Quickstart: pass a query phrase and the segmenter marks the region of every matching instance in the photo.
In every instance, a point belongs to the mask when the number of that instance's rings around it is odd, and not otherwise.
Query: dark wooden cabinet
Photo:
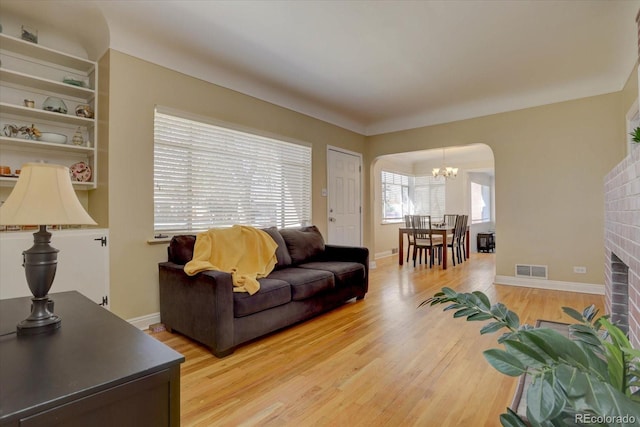
[[[495,249],[495,237],[494,233],[477,233],[477,248],[478,252],[493,252]]]
[[[55,311],[62,319],[61,328],[51,333],[29,336],[15,335],[16,324],[29,314],[30,298],[19,298],[0,301],[0,426],[50,427],[55,426],[89,426],[93,427],[110,426],[180,426],[180,365],[184,360],[183,356],[76,292],[65,292],[51,295]]]

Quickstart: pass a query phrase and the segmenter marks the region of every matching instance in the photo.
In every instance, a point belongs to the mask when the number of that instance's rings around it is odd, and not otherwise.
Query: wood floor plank
[[[603,312],[603,296],[496,285],[492,283],[495,273],[494,254],[473,254],[470,260],[445,270],[423,266],[398,265],[395,257],[378,260],[376,269],[371,270],[369,293],[363,301],[352,301],[333,311],[242,346],[227,358],[217,359],[204,347],[178,334],[162,332],[151,335],[185,355],[186,361],[181,367],[181,421],[183,426],[431,426],[499,426],[499,416],[511,402],[517,379],[505,377],[489,366],[482,355],[483,350],[496,347],[497,334],[481,336],[479,332],[482,323],[455,319],[440,307],[417,308],[418,304],[445,286],[464,292],[479,290],[487,293],[493,302],[500,301],[519,314],[522,321],[532,324],[538,319],[571,322],[560,307],[569,306],[580,310],[593,302]]]

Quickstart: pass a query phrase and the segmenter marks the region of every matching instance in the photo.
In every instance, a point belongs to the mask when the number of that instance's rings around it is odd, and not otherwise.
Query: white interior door
[[[362,246],[361,231],[361,169],[362,159],[360,155],[329,148],[328,153],[328,244]]]

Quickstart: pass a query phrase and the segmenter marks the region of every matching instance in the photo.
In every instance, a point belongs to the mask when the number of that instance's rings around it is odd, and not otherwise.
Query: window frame
[[[383,169],[380,173],[381,191],[381,224],[392,224],[404,222],[404,216],[407,215],[419,214],[430,215],[434,218],[443,218],[446,211],[446,182],[442,182],[431,175],[413,175],[405,173],[392,171]],[[401,217],[387,217],[387,196],[386,187],[390,185],[401,186],[400,192],[402,199]],[[420,189],[426,189],[428,201],[421,203],[416,199]],[[434,202],[441,205],[436,213],[432,207]],[[425,211],[420,209],[420,206],[429,206]],[[418,180],[427,182],[425,184],[417,184]],[[393,182],[387,182],[389,178],[393,178]],[[406,184],[403,182],[406,177]],[[434,186],[439,187],[434,190]]]
[[[293,140],[163,107],[157,106],[154,112],[154,216],[153,221],[154,235],[195,233],[216,227],[224,228],[237,224],[261,227],[276,226],[280,228],[312,224],[312,144]],[[163,120],[174,124],[175,128],[159,129]],[[170,146],[176,150],[174,155],[167,150]],[[181,159],[180,163],[174,164],[175,159]],[[185,203],[179,208],[180,201]]]
[[[470,197],[470,218],[471,224],[483,224],[492,222],[492,190],[491,185],[484,184],[473,180],[471,180],[469,185]],[[476,216],[476,202],[474,200],[476,196],[476,191],[474,191],[474,186],[479,186],[482,199],[481,201],[485,204],[482,210],[480,219]],[[486,216],[482,214],[486,212]]]

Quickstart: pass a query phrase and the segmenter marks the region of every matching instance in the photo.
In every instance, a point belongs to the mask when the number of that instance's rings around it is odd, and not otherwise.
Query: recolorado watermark
[[[603,416],[599,415],[587,414],[575,414],[574,419],[574,423],[591,424],[635,424],[637,420],[635,416],[629,415]]]

